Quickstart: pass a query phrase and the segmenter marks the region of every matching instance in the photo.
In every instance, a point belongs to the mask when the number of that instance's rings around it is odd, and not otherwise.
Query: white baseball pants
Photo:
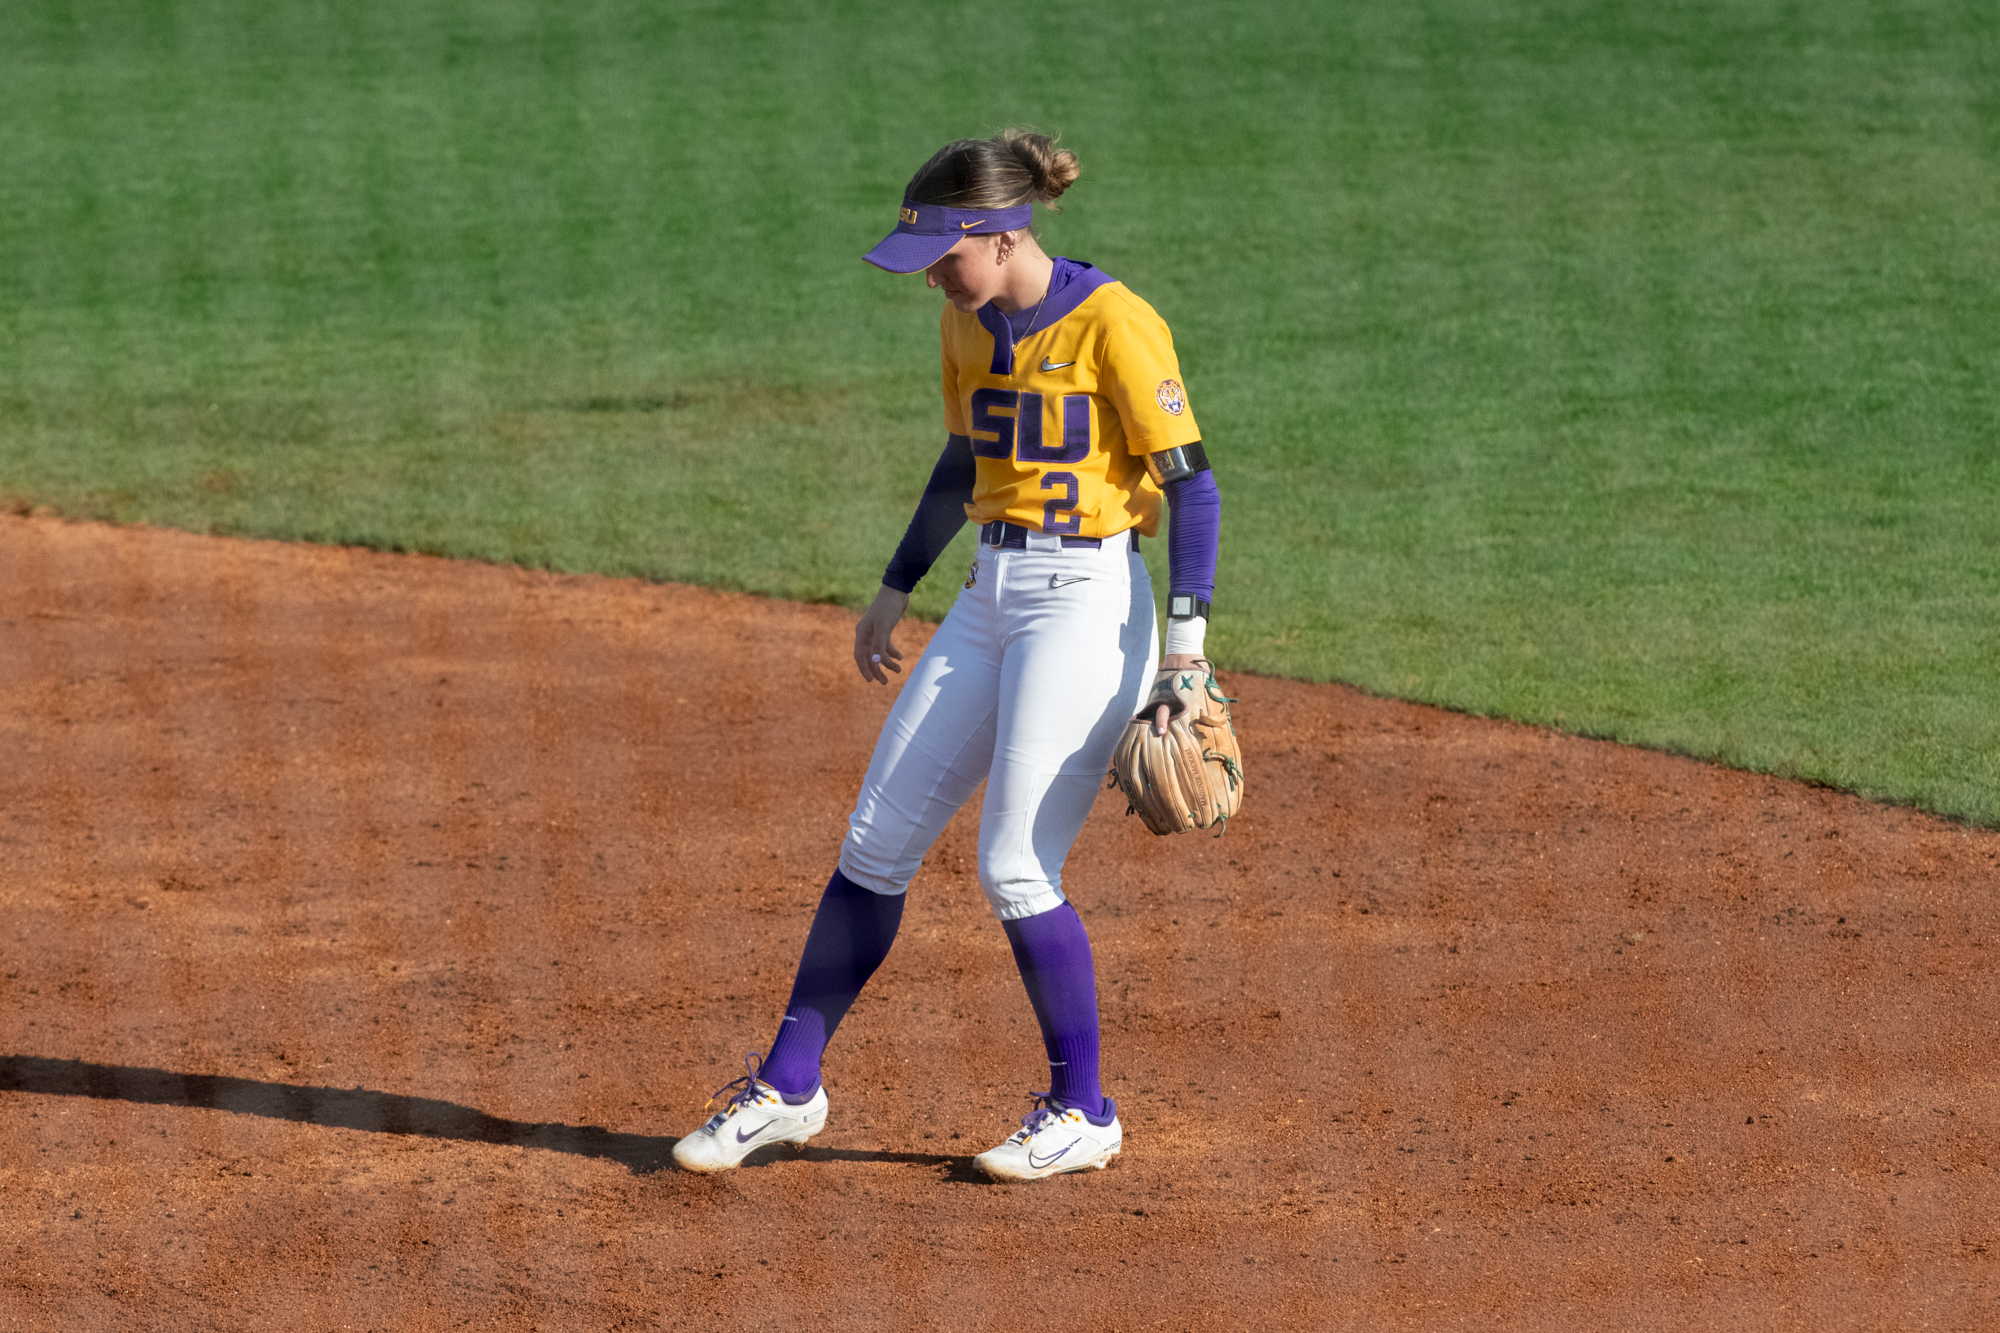
[[[1159,651],[1152,590],[1143,561],[1124,535],[1095,547],[1061,547],[1055,536],[1030,532],[1028,550],[979,549],[972,579],[913,668],[881,733],[842,847],[840,869],[850,880],[880,894],[902,894],[943,827],[984,779],[977,877],[994,911],[1003,920],[1033,917],[1062,903],[1061,868],[1094,803],[1120,731],[1149,693]]]

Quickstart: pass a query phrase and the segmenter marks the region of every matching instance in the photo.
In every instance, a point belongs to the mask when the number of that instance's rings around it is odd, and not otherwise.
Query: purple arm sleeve
[[[976,463],[968,436],[952,434],[939,458],[905,534],[884,573],[883,584],[905,593],[911,592],[966,522],[965,505],[971,501],[976,479]]]
[[[1170,505],[1168,542],[1170,594],[1185,594],[1204,600],[1212,600],[1219,543],[1221,499],[1212,471],[1207,468],[1168,483],[1164,491]]]

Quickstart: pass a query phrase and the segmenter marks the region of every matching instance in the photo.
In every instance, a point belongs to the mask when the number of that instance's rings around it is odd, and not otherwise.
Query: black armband
[[[1187,594],[1171,594],[1168,601],[1168,619],[1185,619],[1200,618],[1206,620],[1211,618],[1211,602],[1207,599],[1197,598]]]
[[[1170,483],[1209,469],[1210,465],[1200,440],[1190,444],[1147,454],[1143,456],[1149,473],[1156,484],[1163,488]]]

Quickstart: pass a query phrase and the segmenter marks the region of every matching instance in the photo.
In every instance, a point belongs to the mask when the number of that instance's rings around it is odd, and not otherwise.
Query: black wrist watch
[[[1211,604],[1209,600],[1196,598],[1190,595],[1175,594],[1170,596],[1168,614],[1170,619],[1181,620],[1200,618],[1205,620],[1210,618]]]

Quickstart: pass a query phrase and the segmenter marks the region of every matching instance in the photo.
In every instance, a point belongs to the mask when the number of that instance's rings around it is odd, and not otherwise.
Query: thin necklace
[[[1033,312],[1027,328],[1017,337],[1013,341],[1012,345],[1017,347],[1019,342],[1023,340],[1032,333],[1049,293],[1049,288],[1045,287],[1044,292]]]

